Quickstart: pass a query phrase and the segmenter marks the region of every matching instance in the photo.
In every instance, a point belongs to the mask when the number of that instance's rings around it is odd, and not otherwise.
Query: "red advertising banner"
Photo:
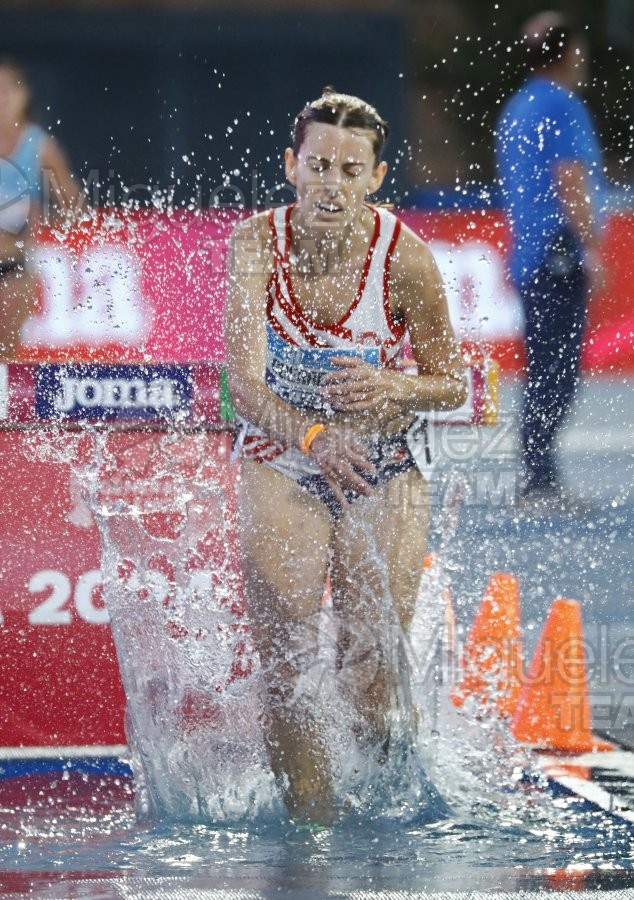
[[[1,524],[2,566],[0,572],[0,651],[1,657],[0,746],[15,747],[122,744],[124,699],[107,613],[101,594],[101,541],[91,514],[81,499],[79,484],[73,483],[70,466],[40,458],[39,449],[45,449],[47,437],[19,431],[0,433],[0,450],[4,464],[0,468],[0,489],[3,499]]]
[[[40,280],[40,310],[24,324],[20,360],[90,360],[120,362],[219,362],[225,357],[222,329],[227,242],[239,213],[224,211],[166,214],[107,214],[102,212],[68,233],[43,232],[32,267]],[[487,349],[508,371],[521,368],[522,315],[519,298],[505,276],[505,261],[509,233],[501,213],[481,210],[471,212],[442,213],[400,212],[402,219],[430,243],[445,281],[453,324],[465,344]],[[606,225],[604,245],[605,285],[592,299],[584,360],[585,371],[608,372],[634,371],[634,314],[630,287],[634,282],[634,215],[613,215]]]
[[[2,561],[0,574],[0,748],[67,748],[68,753],[91,747],[94,752],[125,743],[124,726],[125,699],[107,611],[102,594],[102,541],[91,510],[85,502],[77,468],[64,460],[95,459],[89,434],[22,429],[0,432],[0,490],[3,500],[0,534]],[[189,578],[201,572],[223,571],[228,593],[239,605],[240,592],[234,522],[234,470],[229,464],[230,434],[216,431],[182,433],[170,447],[169,464],[165,464],[164,432],[120,430],[107,433],[108,444],[99,473],[99,503],[131,505],[141,530],[168,548],[164,553],[150,555],[144,564],[165,586],[165,597],[155,598],[165,642],[182,640],[182,627],[170,612],[170,573],[169,544],[183,526],[183,514],[177,511],[183,478],[189,486],[202,464],[205,484],[214,484],[214,490],[192,499],[202,526],[188,562]],[[131,562],[108,574],[110,579],[129,579]],[[232,677],[240,677],[239,659]]]
[[[238,216],[233,213],[209,215],[98,214],[68,232],[42,231],[31,268],[40,281],[39,311],[24,324],[20,360],[141,362],[156,361],[193,363],[223,360],[222,315],[225,291],[225,260],[229,236]]]

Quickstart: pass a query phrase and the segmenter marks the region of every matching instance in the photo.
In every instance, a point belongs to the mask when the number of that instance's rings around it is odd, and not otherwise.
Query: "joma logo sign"
[[[36,410],[40,418],[112,419],[145,420],[190,412],[193,395],[193,381],[190,367],[174,365],[43,365],[38,367],[36,375]]]
[[[179,384],[171,379],[158,378],[148,382],[139,378],[132,379],[112,378],[99,379],[95,378],[67,378],[62,379],[61,390],[54,400],[55,407],[59,412],[66,413],[78,406],[87,409],[102,407],[112,409],[162,409],[172,411],[180,407]]]

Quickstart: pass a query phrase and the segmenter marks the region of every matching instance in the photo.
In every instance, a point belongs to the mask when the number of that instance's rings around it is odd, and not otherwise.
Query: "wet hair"
[[[526,52],[525,58],[529,68],[538,69],[546,67],[558,62],[564,57],[577,33],[570,23],[558,14],[552,14],[548,19],[545,15],[540,23],[539,17],[533,19],[525,26],[521,36],[521,40]]]
[[[305,138],[308,125],[312,122],[331,124],[342,128],[359,129],[372,132],[372,144],[374,153],[375,167],[381,161],[383,150],[389,134],[389,125],[370,104],[353,95],[339,93],[332,86],[324,87],[321,97],[305,106],[296,117],[291,135],[293,151],[297,155]]]

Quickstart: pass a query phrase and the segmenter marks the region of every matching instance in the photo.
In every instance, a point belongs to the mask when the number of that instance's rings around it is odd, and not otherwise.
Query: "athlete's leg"
[[[376,489],[372,497],[355,501],[337,525],[334,533],[331,577],[334,607],[340,623],[339,661],[342,686],[354,704],[360,716],[361,732],[370,744],[383,743],[389,736],[389,712],[398,695],[400,633],[408,628],[413,615],[429,528],[429,486],[417,469],[412,469]]]
[[[323,735],[324,728],[315,709],[320,679],[318,645],[319,619],[328,566],[328,548],[331,525],[330,518],[323,504],[289,478],[263,465],[246,460],[243,464],[239,494],[242,564],[250,625],[262,665],[267,699],[265,729],[273,770],[282,788],[290,814],[322,822],[329,821],[333,815],[331,767]]]

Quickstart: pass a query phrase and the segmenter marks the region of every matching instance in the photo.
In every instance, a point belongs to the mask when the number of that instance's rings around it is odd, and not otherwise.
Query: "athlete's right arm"
[[[229,252],[227,294],[225,307],[224,328],[230,390],[233,403],[238,413],[273,439],[299,448],[307,430],[315,421],[276,396],[267,385],[265,378],[267,349],[266,322],[267,289],[273,266],[273,245],[266,214],[258,214],[241,223],[234,229]],[[371,471],[374,467],[368,462],[365,448],[351,435],[345,435],[330,426],[313,440],[310,452],[340,501],[346,503],[342,488],[352,488],[368,494],[371,488],[352,466]]]

